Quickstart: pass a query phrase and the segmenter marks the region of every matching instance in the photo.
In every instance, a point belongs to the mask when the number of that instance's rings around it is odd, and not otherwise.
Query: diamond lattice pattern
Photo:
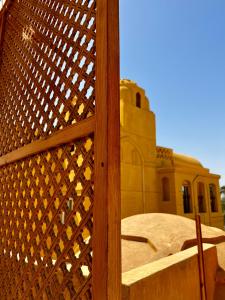
[[[0,156],[16,149],[35,140],[45,137],[58,130],[94,115],[95,95],[95,55],[96,49],[95,45],[96,35],[96,0],[14,0],[7,13],[0,70]]]
[[[92,255],[93,200],[93,137],[87,137],[76,141],[25,159],[0,168],[0,273],[1,283],[0,300],[49,299],[80,299],[85,300],[92,299],[91,285]]]

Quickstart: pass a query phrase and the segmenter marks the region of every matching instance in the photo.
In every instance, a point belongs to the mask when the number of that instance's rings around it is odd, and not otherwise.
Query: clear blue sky
[[[222,175],[221,184],[225,184],[225,0],[120,0],[120,24],[121,46],[121,77],[132,79],[145,89],[151,105],[151,109],[156,113],[157,123],[157,141],[158,145],[174,148],[176,152],[190,155],[197,158],[214,173]]]

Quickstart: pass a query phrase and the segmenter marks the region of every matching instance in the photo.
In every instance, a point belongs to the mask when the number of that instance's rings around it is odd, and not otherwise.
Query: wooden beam
[[[118,0],[97,0],[97,36],[96,53],[97,57],[96,72],[96,110],[95,155],[95,195],[94,218],[93,261],[93,292],[94,300],[121,300],[121,231],[120,226],[121,222],[120,183],[120,123],[119,100],[119,82],[120,78],[119,73],[119,4]]]
[[[12,0],[6,0],[4,4],[2,9],[0,11],[0,63],[1,65],[1,60],[2,54],[1,56],[2,50],[3,41],[4,37],[5,31],[5,26],[7,14],[8,10],[12,4]]]
[[[30,156],[47,150],[72,141],[89,135],[94,132],[95,128],[95,117],[91,117],[74,125],[72,125],[67,127],[51,135],[50,137],[33,142],[20,148],[5,155],[0,158],[0,167],[5,165],[22,159]]]
[[[5,15],[5,13],[8,9],[12,3],[12,0],[6,0],[4,4],[3,5],[2,9],[0,11],[0,19],[4,13]]]
[[[0,53],[1,51],[2,45],[4,33],[5,18],[5,14],[3,12],[0,16]]]
[[[212,237],[206,238],[202,238],[202,243],[214,244],[215,245],[222,243],[224,243],[225,241],[225,236],[223,235],[221,236]],[[181,251],[182,251],[195,246],[198,244],[198,240],[195,238],[196,239],[191,239],[184,241],[183,246],[182,244]]]

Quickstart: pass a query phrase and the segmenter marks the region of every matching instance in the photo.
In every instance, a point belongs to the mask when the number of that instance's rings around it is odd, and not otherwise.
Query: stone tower
[[[150,109],[148,100],[143,89],[137,86],[135,82],[128,80],[121,80],[120,87],[120,109],[121,139],[121,182],[122,218],[132,215],[149,212],[158,211],[158,196],[156,172],[156,140],[155,115]]]

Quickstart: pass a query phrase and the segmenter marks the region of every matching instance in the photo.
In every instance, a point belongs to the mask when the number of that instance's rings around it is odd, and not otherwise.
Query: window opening
[[[190,213],[192,212],[191,197],[191,189],[190,182],[184,182],[182,186],[183,202],[184,213]]]
[[[165,177],[162,180],[162,193],[163,193],[162,197],[163,201],[170,201],[170,185],[169,178]]]
[[[139,92],[137,93],[136,94],[136,107],[141,108],[141,96]]]
[[[217,198],[216,195],[216,188],[215,184],[211,184],[209,185],[210,197],[210,201],[211,211],[214,212],[218,212]]]
[[[202,213],[206,212],[206,208],[205,195],[205,188],[204,183],[200,182],[198,182],[198,210],[201,214]]]

